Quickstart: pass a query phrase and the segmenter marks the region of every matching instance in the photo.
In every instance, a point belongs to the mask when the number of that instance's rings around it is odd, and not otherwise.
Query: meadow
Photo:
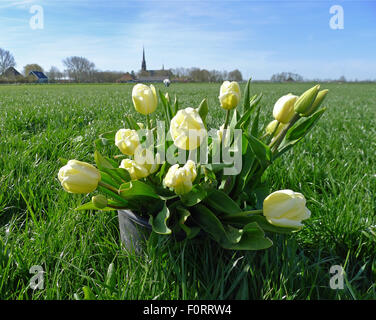
[[[322,84],[330,91],[325,103],[327,111],[318,124],[300,144],[277,160],[265,174],[270,184],[270,190],[291,189],[304,194],[312,216],[301,231],[288,236],[280,235],[273,236],[274,246],[267,250],[254,252],[234,252],[222,249],[209,239],[178,242],[165,236],[153,234],[147,242],[144,254],[140,256],[128,254],[120,245],[117,213],[75,211],[74,208],[90,198],[65,193],[56,177],[61,164],[59,158],[76,159],[93,163],[94,141],[100,133],[124,127],[124,115],[129,115],[142,122],[142,116],[134,111],[131,99],[132,84],[100,85],[0,85],[0,299],[81,299],[85,296],[100,299],[376,299],[376,84]],[[158,87],[172,96],[178,95],[181,107],[197,107],[204,97],[208,97],[209,107],[208,126],[217,128],[224,122],[224,113],[218,102],[219,84],[173,84],[170,88]],[[290,92],[298,94],[311,87],[310,83],[293,84],[253,83],[252,93],[263,92],[261,122],[266,125],[272,118],[273,105],[279,97]],[[332,275],[329,270],[334,264],[344,267],[344,289],[332,290],[329,285]],[[32,290],[29,285],[32,265],[40,265],[44,271],[44,289]],[[163,119],[161,107],[156,114],[157,118]]]

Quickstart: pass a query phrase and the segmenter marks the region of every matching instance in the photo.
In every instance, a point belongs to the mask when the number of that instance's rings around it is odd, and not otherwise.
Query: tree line
[[[13,81],[18,82],[28,82],[28,76],[31,71],[40,71],[46,74],[50,82],[60,82],[64,81],[81,82],[115,82],[123,76],[126,72],[118,71],[102,71],[97,69],[94,63],[84,57],[74,56],[68,57],[62,61],[64,67],[63,71],[59,70],[56,66],[52,66],[49,70],[44,70],[39,64],[29,64],[23,67],[23,76],[11,78],[4,73],[8,68],[17,66],[14,56],[7,50],[0,48],[0,81],[7,82]],[[182,81],[209,82],[220,82],[225,80],[242,81],[243,77],[240,71],[237,69],[229,72],[225,71],[209,70],[197,68],[178,68],[169,70],[171,80]],[[130,71],[133,78],[138,77],[134,71]]]
[[[126,73],[121,71],[103,71],[96,69],[95,64],[84,57],[74,56],[65,58],[62,62],[65,69],[61,72],[57,67],[53,66],[47,71],[37,64],[29,64],[23,67],[23,76],[15,77],[11,79],[4,74],[8,68],[17,66],[14,56],[7,50],[0,48],[0,82],[30,82],[35,80],[28,77],[31,71],[40,71],[46,74],[50,82],[60,82],[113,83],[120,79]],[[210,70],[195,67],[191,68],[176,68],[168,70],[172,81],[191,82],[189,81],[200,82],[221,82],[225,80],[236,81],[243,81],[242,73],[237,69],[230,72],[226,71]],[[270,82],[298,82],[307,81],[300,74],[289,72],[283,72],[272,75]],[[342,75],[338,80],[328,79],[322,80],[314,79],[320,81],[333,81],[346,82],[346,78]],[[129,72],[134,79],[138,75],[133,71]],[[372,82],[370,80],[363,82]]]

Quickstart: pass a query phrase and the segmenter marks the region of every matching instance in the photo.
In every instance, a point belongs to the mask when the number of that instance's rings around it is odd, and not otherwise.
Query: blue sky
[[[325,0],[305,1],[266,0],[262,1],[244,0],[202,0],[187,1],[175,0],[166,1],[148,0],[0,0],[0,47],[11,51],[15,56],[18,70],[28,63],[38,63],[47,70],[53,65],[63,70],[62,59],[74,55],[83,56],[94,62],[98,69],[105,70],[137,71],[141,68],[142,46],[146,49],[147,66],[151,69],[159,69],[164,64],[165,68],[196,67],[229,71],[237,68],[241,70],[245,78],[251,76],[255,79],[269,79],[273,73],[285,71],[297,72],[306,78],[337,78],[343,75],[349,79],[376,79],[376,1],[329,1]],[[344,10],[344,29],[334,30],[329,27],[330,14],[329,10],[332,5],[341,5]],[[32,30],[28,24],[32,15],[29,9],[34,5],[41,5],[44,11],[44,30]]]

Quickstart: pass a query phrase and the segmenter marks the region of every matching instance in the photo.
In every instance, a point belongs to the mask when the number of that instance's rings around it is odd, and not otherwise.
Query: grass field
[[[129,256],[120,246],[117,213],[91,212],[78,212],[73,209],[88,199],[64,192],[58,181],[59,158],[74,158],[93,163],[93,142],[101,132],[123,128],[123,114],[130,114],[137,120],[144,120],[134,111],[131,101],[131,85],[80,85],[0,86],[0,299],[75,299],[84,297],[83,287],[88,286],[98,299],[376,299],[376,84],[327,84],[330,93],[325,103],[328,110],[313,131],[294,149],[276,161],[266,173],[272,191],[280,189],[290,189],[304,193],[312,216],[302,231],[289,236],[273,236],[274,246],[264,251],[252,252],[234,252],[223,250],[209,240],[177,243],[163,236],[152,235],[142,256]],[[172,97],[176,92],[183,107],[198,106],[203,97],[208,97],[210,110],[208,119],[209,127],[217,127],[224,122],[224,113],[218,106],[219,84],[174,84],[167,90]],[[300,94],[312,84],[255,84],[251,86],[254,93],[263,92],[262,123],[272,120],[272,109],[275,101],[281,96],[290,92]],[[345,288],[341,290],[329,289],[330,269],[334,265],[343,265],[345,272]],[[32,265],[41,265],[45,272],[44,290],[33,290],[29,288],[30,275],[29,270]],[[107,269],[112,262],[114,269],[113,282],[107,279]],[[160,109],[156,117],[163,118]]]

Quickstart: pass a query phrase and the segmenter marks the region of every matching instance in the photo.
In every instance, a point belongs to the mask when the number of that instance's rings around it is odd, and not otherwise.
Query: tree
[[[63,60],[63,63],[70,78],[77,82],[86,82],[90,81],[93,77],[95,70],[95,64],[91,62],[87,59],[83,57],[73,56],[74,57],[69,57]]]
[[[16,63],[14,57],[10,52],[5,50],[5,49],[0,48],[0,75],[4,73],[9,67],[15,67],[16,65]]]
[[[228,73],[228,79],[231,81],[237,81],[239,82],[243,80],[243,77],[241,72],[237,69],[234,70]]]
[[[303,77],[300,75],[295,73],[287,72],[283,72],[281,73],[275,74],[271,77],[271,81],[274,82],[301,82],[303,81]]]
[[[63,79],[63,74],[57,67],[53,66],[52,65],[50,69],[47,73],[47,75],[50,81],[56,81],[61,79],[62,77]]]
[[[23,73],[25,77],[29,76],[30,72],[33,71],[37,71],[44,72],[43,68],[39,65],[37,64],[27,64],[29,65],[25,65],[23,69]]]

